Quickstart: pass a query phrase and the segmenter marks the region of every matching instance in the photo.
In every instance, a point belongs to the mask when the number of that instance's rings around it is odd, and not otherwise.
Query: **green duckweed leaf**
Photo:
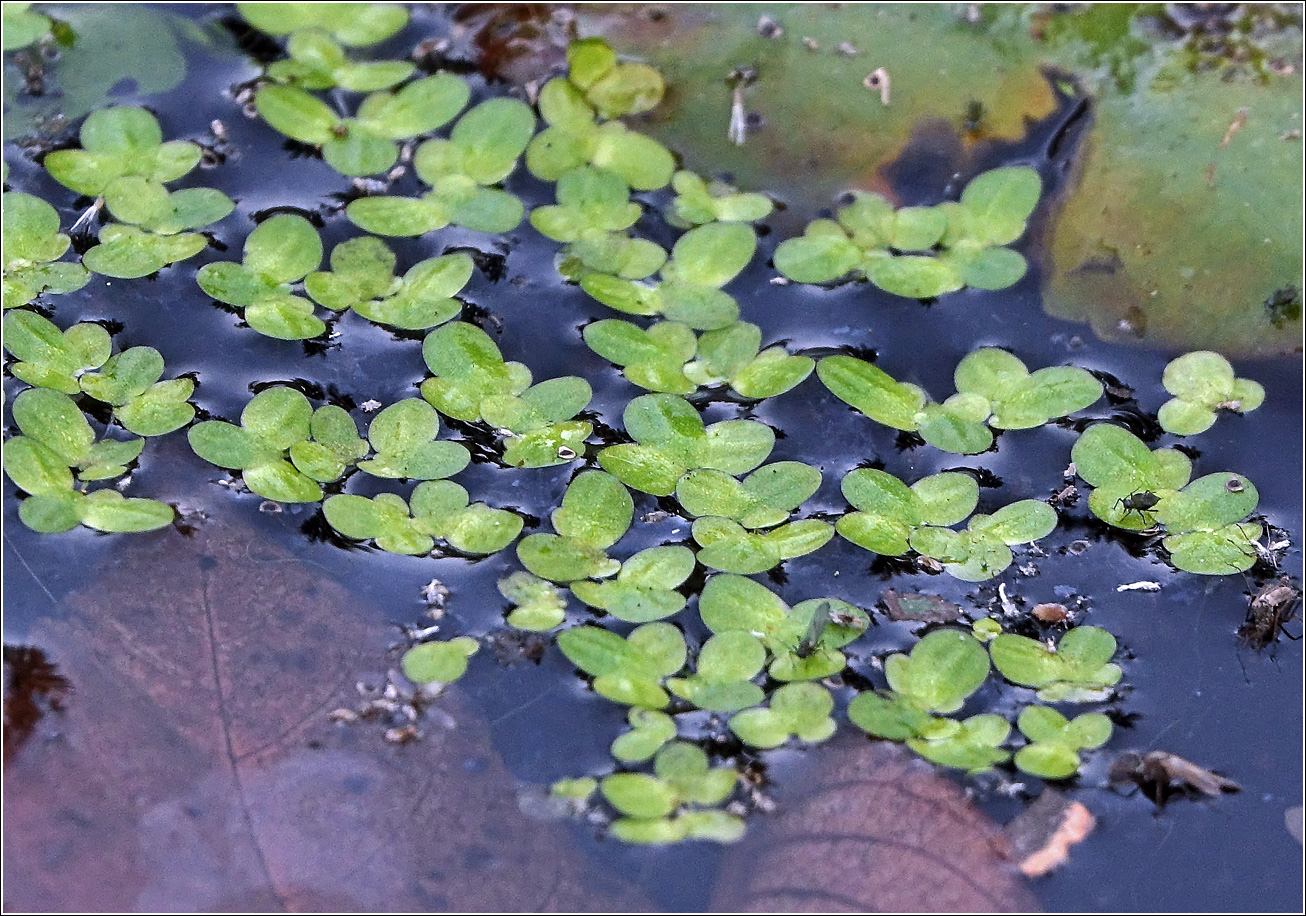
[[[1168,364],[1163,375],[1163,386],[1175,397],[1163,404],[1157,416],[1165,430],[1177,435],[1194,435],[1204,431],[1214,424],[1217,410],[1243,413],[1256,409],[1264,401],[1264,389],[1256,382],[1246,379],[1236,378],[1232,367],[1221,354],[1208,351],[1199,351],[1180,356]]]
[[[346,216],[355,225],[367,232],[382,236],[399,237],[415,237],[447,226],[452,218],[445,206],[429,196],[424,198],[412,198],[381,196],[360,198],[351,202],[346,209]]]
[[[569,81],[582,92],[587,102],[605,118],[614,118],[629,114],[638,114],[652,109],[660,100],[665,88],[661,75],[646,65],[620,62],[611,48],[602,38],[586,38],[573,41],[568,47]]]
[[[616,543],[627,531],[633,518],[633,500],[624,486],[611,475],[597,471],[587,471],[577,476],[570,484],[563,498],[561,507],[553,512],[551,517],[555,530],[560,534],[582,544],[599,549],[605,549]]]
[[[1103,486],[1120,480],[1135,484],[1140,488],[1148,487],[1178,489],[1188,482],[1191,466],[1186,457],[1172,449],[1151,451],[1135,436],[1122,428],[1106,424],[1098,424],[1083,432],[1072,449],[1072,459],[1080,476],[1093,486]]]
[[[751,226],[740,223],[713,223],[693,228],[680,237],[673,248],[670,260],[662,270],[662,275],[666,280],[719,288],[735,278],[750,262],[756,249],[756,236]]]
[[[788,605],[763,585],[739,575],[722,574],[709,577],[700,596],[699,609],[704,624],[715,633],[738,630],[750,633],[760,633],[767,642],[779,638],[777,634],[785,627],[789,611]]]
[[[82,391],[94,398],[113,405],[115,415],[127,430],[142,436],[163,435],[189,423],[195,414],[195,408],[187,402],[194,389],[194,383],[188,378],[159,382],[165,364],[159,352],[150,347],[133,347],[109,359],[100,372],[83,375],[80,381]]]
[[[535,575],[559,583],[573,583],[578,580],[611,576],[619,571],[620,562],[609,557],[603,549],[590,546],[570,538],[554,534],[539,533],[526,536],[517,547],[517,556],[524,566]]]
[[[66,394],[51,389],[34,388],[21,391],[12,403],[13,418],[23,435],[37,441],[50,450],[68,467],[79,467],[89,460],[95,440],[95,434],[76,403]]]
[[[730,766],[711,768],[706,753],[696,745],[681,741],[674,741],[667,744],[657,752],[654,762],[654,773],[676,790],[682,803],[700,805],[714,805],[724,801],[730,794],[738,781],[738,773]]]
[[[900,251],[929,251],[940,241],[948,224],[946,212],[934,207],[904,207],[896,212],[888,225],[888,241],[891,246]]]
[[[194,233],[184,233],[172,235],[161,235],[129,225],[111,224],[100,231],[100,243],[83,254],[83,265],[93,273],[116,278],[131,279],[150,275],[176,262],[188,259],[203,250],[208,244],[204,236]]]
[[[583,236],[564,249],[560,272],[574,279],[584,276],[587,270],[631,280],[643,279],[658,271],[666,261],[666,252],[657,244],[645,239],[628,237],[625,233],[588,230]]]
[[[527,389],[531,381],[530,371],[520,363],[504,361],[498,348],[486,333],[473,325],[462,322],[451,322],[429,333],[423,343],[423,357],[436,378],[427,379],[421,386],[422,396],[444,415],[471,423],[481,419],[480,405],[484,399],[497,395],[516,395]]]
[[[459,252],[418,262],[400,280],[394,277],[395,256],[378,238],[364,237],[345,242],[335,248],[331,256],[332,272],[314,272],[305,278],[305,289],[316,302],[336,311],[351,309],[371,321],[403,329],[423,329],[437,326],[457,316],[463,307],[454,297],[470,279],[475,265],[468,254]]]
[[[1177,493],[1169,494],[1159,501],[1154,511],[1155,517],[1166,526],[1167,531],[1172,534],[1181,534],[1201,529],[1213,530],[1244,519],[1254,511],[1259,502],[1259,494],[1252,482],[1241,475],[1226,473],[1214,473],[1194,480]]]
[[[447,641],[437,641],[422,643],[409,649],[402,658],[401,667],[406,677],[418,684],[433,683],[449,683],[457,680],[466,672],[469,657],[478,651],[479,645],[476,640],[469,637],[458,637]]]
[[[681,170],[675,173],[671,182],[676,194],[667,218],[674,225],[683,228],[715,221],[724,222],[754,222],[767,218],[774,206],[771,200],[762,194],[740,193],[733,186],[717,181],[709,182],[693,172]]]
[[[3,51],[9,51],[21,49],[38,41],[50,33],[53,22],[50,18],[30,10],[31,3],[6,3],[3,8],[3,24],[4,28]]]
[[[918,754],[934,763],[966,771],[971,774],[984,772],[1009,758],[1010,754],[998,747],[1008,738],[1011,725],[999,715],[983,714],[971,717],[957,724],[959,727],[942,735],[910,737],[906,740],[907,745]]]
[[[617,581],[600,583],[585,581],[573,582],[572,589],[578,598],[590,606],[599,608],[619,619],[635,623],[642,623],[662,619],[678,612],[686,604],[684,596],[675,591],[693,571],[695,564],[694,553],[683,546],[649,548],[636,554],[623,563]]]
[[[600,785],[603,795],[617,810],[631,818],[649,819],[662,817],[671,813],[676,808],[679,798],[674,787],[651,775],[638,773],[618,773],[604,778]]]
[[[419,176],[429,184],[437,187],[441,179],[454,174],[465,175],[480,185],[492,185],[504,180],[512,171],[534,133],[535,117],[529,106],[516,99],[498,98],[484,101],[471,109],[453,127],[449,141],[430,141],[419,148],[414,160],[414,166]]]
[[[667,682],[671,691],[702,709],[721,712],[732,712],[754,706],[762,702],[766,695],[761,687],[750,682],[761,670],[766,660],[766,650],[758,639],[749,633],[733,630],[712,636],[700,649],[694,674],[684,678],[673,678]]]
[[[554,585],[525,571],[518,571],[500,580],[497,585],[499,592],[516,606],[507,614],[507,622],[516,628],[536,632],[544,632],[560,625],[565,619],[566,598]]]
[[[686,649],[683,637],[677,629],[665,623],[657,622],[637,627],[626,639],[596,626],[583,626],[559,634],[558,645],[566,657],[580,669],[595,677],[594,690],[608,699],[644,708],[660,709],[669,702],[669,697],[659,684],[660,679],[675,674],[685,665]]]
[[[1046,536],[1055,529],[1057,519],[1055,510],[1046,503],[1035,500],[1022,500],[1003,507],[991,515],[976,515],[970,520],[969,528],[971,532],[995,538],[1007,545],[1023,544]]]
[[[888,258],[877,258],[869,260],[864,267],[867,277],[874,285],[887,292],[907,298],[920,299],[930,299],[961,289],[964,285],[959,275],[950,265],[936,258],[924,256],[899,256]]]
[[[810,224],[804,237],[782,241],[776,249],[773,260],[777,270],[794,282],[818,284],[831,283],[844,277],[860,266],[863,260],[863,252],[843,234],[838,225],[825,221],[824,225],[831,227],[834,231],[813,231],[814,226]]]
[[[653,391],[684,395],[692,392],[696,387],[683,373],[682,368],[694,354],[697,342],[693,333],[687,326],[678,322],[660,322],[645,330],[629,322],[609,318],[586,326],[583,333],[586,344],[597,354],[624,368],[626,377],[635,384]]]
[[[112,489],[96,491],[86,495],[79,505],[79,515],[82,524],[99,531],[114,533],[133,533],[155,530],[171,524],[177,515],[173,507],[153,499],[127,498]]]
[[[170,193],[162,184],[139,176],[126,176],[112,181],[104,191],[105,202],[113,216],[119,221],[136,225],[157,234],[171,235],[190,229],[202,228],[227,216],[234,208],[234,202],[223,193],[211,188],[194,188]]]
[[[162,183],[182,177],[199,163],[201,152],[195,144],[183,141],[163,143],[161,128],[153,115],[143,108],[105,108],[91,113],[83,124],[79,135],[83,150],[56,150],[45,157],[44,165],[53,178],[78,193],[94,197],[101,196],[112,182],[125,176],[138,176]]]
[[[200,267],[196,279],[206,293],[219,301],[244,308],[246,322],[261,334],[279,339],[306,339],[322,335],[326,325],[313,314],[313,304],[306,299],[290,294],[286,285],[301,280],[321,264],[323,247],[317,232],[305,218],[291,214],[277,214],[258,225],[245,242],[243,263],[219,262]]]
[[[764,461],[774,445],[774,433],[769,427],[755,421],[723,421],[705,427],[697,411],[684,399],[668,394],[652,394],[636,398],[628,404],[623,414],[626,430],[638,444],[610,446],[600,453],[599,460],[604,469],[634,489],[656,495],[671,495],[683,473],[696,468],[715,468],[729,474],[748,473]]]
[[[3,243],[4,309],[25,305],[44,291],[59,293],[76,291],[89,280],[89,273],[79,265],[71,263],[54,263],[70,246],[70,237],[59,232],[59,216],[52,206],[39,198],[19,192],[6,192],[3,196]]]
[[[628,129],[616,121],[603,124],[592,135],[593,148],[588,161],[593,165],[617,174],[636,191],[655,191],[669,184],[675,169],[675,161],[670,151],[652,138]]]
[[[30,496],[19,503],[19,519],[31,530],[44,534],[61,533],[77,526],[81,520],[81,513],[86,497],[74,489],[69,488],[60,492]],[[10,444],[23,437],[17,437],[5,442],[5,453],[7,462]]]
[[[558,780],[551,785],[550,794],[554,797],[576,802],[582,802],[588,799],[598,787],[598,781],[591,777],[583,777],[584,778]]]
[[[830,713],[833,708],[833,698],[824,686],[805,682],[788,684],[777,689],[772,695],[769,707],[745,710],[732,717],[728,726],[744,743],[761,748],[779,747],[792,735],[809,744],[822,742],[834,734],[836,727]]]
[[[666,743],[674,738],[677,732],[676,724],[670,716],[658,710],[635,708],[628,713],[627,720],[633,729],[615,739],[611,746],[611,752],[616,759],[626,763],[639,762],[651,759]]]
[[[1028,270],[1028,265],[1023,255],[1009,248],[995,247],[981,249],[961,256],[962,249],[954,248],[949,256],[941,259],[951,264],[967,286],[987,290],[1002,290],[1014,285],[1022,279]]]
[[[18,311],[6,315],[3,322],[4,346],[18,361],[9,368],[14,376],[37,387],[51,388],[69,394],[76,394],[80,389],[78,379],[87,370],[98,368],[108,360],[112,351],[111,337],[100,325],[88,323],[77,324],[62,333],[52,322],[32,312]]]
[[[649,845],[664,845],[688,839],[724,843],[736,842],[743,837],[745,830],[744,821],[736,815],[720,810],[686,811],[669,818],[644,819],[622,818],[613,822],[609,829],[612,835],[626,843]]]
[[[34,496],[45,496],[58,497],[73,490],[74,482],[69,463],[51,448],[28,436],[15,436],[5,441],[3,451],[4,470],[20,489]],[[39,527],[24,519],[28,526],[41,531],[67,530],[78,523],[78,516],[73,512],[71,522],[64,527],[50,528],[56,522],[52,520]],[[58,514],[53,512],[43,512],[48,515]],[[33,507],[32,512],[39,511]],[[51,509],[59,509],[52,505]]]
[[[1036,171],[1028,167],[1010,167],[991,170],[976,177],[963,190],[959,203],[967,210],[967,238],[984,245],[1004,245],[1014,241],[1023,234],[1026,222],[1036,206],[1042,191],[1041,179]]]
[[[376,415],[368,429],[368,439],[376,454],[374,458],[359,462],[359,469],[378,477],[429,480],[452,476],[465,468],[470,461],[470,456],[465,447],[455,442],[434,441],[439,432],[439,416],[425,400],[410,398],[389,406]]]
[[[715,469],[699,469],[688,472],[677,484],[676,495],[683,508],[692,516],[717,516],[738,521],[746,528],[767,528],[782,523],[797,508],[818,490],[821,480],[820,470],[798,462],[778,462],[760,467],[741,483],[731,476]]]
[[[346,131],[343,120],[325,103],[299,88],[281,85],[269,85],[260,89],[255,96],[255,106],[260,116],[274,129],[296,141],[320,147]]]
[[[857,545],[874,552],[889,555],[902,555],[912,546],[914,534],[921,525],[943,526],[953,524],[966,518],[974,509],[978,499],[978,485],[969,475],[945,472],[922,479],[910,488],[888,473],[874,469],[860,468],[849,473],[840,484],[845,496],[858,510],[841,518],[835,527],[839,534]]]
[[[781,599],[763,585],[739,575],[722,574],[709,577],[700,596],[699,609],[702,621],[716,634],[740,630],[762,639],[768,650],[778,657],[805,650],[805,645],[833,651],[858,637],[870,623],[864,611],[837,599],[812,599],[801,603],[792,609]],[[814,622],[823,623],[814,634]]]
[[[928,634],[907,654],[894,654],[885,661],[885,673],[891,688],[896,692],[910,698],[922,710],[946,713],[958,710],[966,698],[980,686],[988,676],[989,660],[983,646],[969,634],[957,630],[943,629]]]
[[[849,705],[848,712],[850,720],[859,728],[874,736],[891,740],[902,741],[919,735],[927,730],[935,718],[917,706],[906,696],[890,691],[881,690],[859,694]]]
[[[804,555],[820,548],[833,536],[833,528],[820,520],[805,520],[782,525],[762,534],[751,533],[729,518],[706,517],[695,520],[692,529],[694,538],[702,547],[698,555],[699,561],[710,568],[738,574],[753,574],[771,569],[785,559]]]
[[[1046,779],[1062,779],[1074,776],[1080,767],[1079,751],[1096,749],[1106,743],[1112,733],[1112,723],[1108,717],[1099,713],[1087,713],[1069,721],[1057,711],[1045,706],[1030,706],[1021,711],[1016,724],[1031,743],[1017,751],[1014,761],[1018,769]]]
[[[684,368],[684,376],[697,385],[710,385],[728,382],[741,396],[758,399],[775,396],[793,388],[811,374],[816,362],[808,357],[791,356],[781,347],[772,347],[759,354],[762,330],[751,323],[737,321],[726,327],[708,331],[698,340],[698,359]]]
[[[1221,575],[1245,571],[1256,563],[1256,542],[1264,531],[1258,523],[1232,523],[1215,529],[1201,529],[1168,536],[1162,541],[1177,568],[1198,574]]]
[[[205,421],[190,428],[188,438],[193,450],[203,459],[219,466],[242,471],[247,486],[258,495],[281,502],[310,502],[322,499],[320,484],[285,460],[289,451],[313,437],[315,413],[307,398],[294,389],[278,386],[259,392],[243,409],[240,426],[220,421]],[[342,425],[337,417],[320,422],[319,427],[327,441],[321,444],[341,449],[337,456],[341,474],[347,461],[362,453],[341,434]],[[316,471],[321,467],[316,460],[308,466]]]
[[[413,515],[421,525],[462,553],[477,555],[493,554],[505,548],[517,538],[524,525],[523,519],[513,512],[488,506],[480,502],[471,504],[466,490],[453,482],[445,480],[428,480],[418,485],[412,495],[411,503]]]
[[[275,82],[292,84],[307,90],[321,90],[339,87],[356,92],[370,92],[390,88],[409,78],[417,70],[413,63],[400,61],[351,62],[339,43],[326,31],[311,27],[296,29],[289,37],[286,47],[290,59],[272,62],[268,68],[268,74]]]
[[[352,47],[363,47],[376,44],[400,31],[408,22],[408,12],[402,5],[379,3],[337,3],[327,4],[300,2],[276,3],[238,3],[237,8],[248,22],[259,30],[272,35],[286,35],[307,29],[319,28],[329,33],[342,44]]]
[[[882,370],[867,362],[848,356],[832,356],[819,360],[816,370],[819,378],[836,397],[880,423],[895,429],[914,431],[917,427],[917,416],[926,402],[925,395],[918,389],[898,383]]]
[[[558,205],[538,207],[531,212],[531,223],[543,234],[556,241],[571,242],[579,240],[590,230],[619,231],[630,228],[638,219],[642,212],[638,204],[629,201],[629,192],[626,182],[612,172],[585,166],[571,170],[558,179],[556,190]]]
[[[1039,689],[1038,697],[1048,702],[1075,701],[1101,698],[1121,677],[1121,668],[1109,662],[1116,650],[1116,641],[1109,632],[1096,627],[1082,626],[1069,630],[1053,650],[1036,640],[1005,633],[995,638],[989,646],[994,665],[1003,676],[1014,683]]]

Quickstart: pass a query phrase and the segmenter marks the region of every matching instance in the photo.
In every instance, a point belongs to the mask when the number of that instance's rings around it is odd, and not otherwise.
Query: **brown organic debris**
[[[1043,875],[1068,861],[1070,847],[1086,838],[1095,826],[1095,819],[1085,806],[1078,802],[1069,800],[1058,790],[1047,788],[1027,809],[1007,824],[1003,831],[1012,848],[1013,858],[1026,876],[1035,877]]]
[[[961,608],[937,595],[928,593],[900,594],[891,588],[882,593],[881,600],[885,607],[891,620],[900,621],[913,621],[929,623],[945,623],[955,621],[961,617]]]
[[[3,760],[7,764],[14,754],[30,736],[43,716],[49,711],[62,711],[71,686],[41,649],[35,647],[3,645],[4,678],[3,725]]]
[[[1125,753],[1112,764],[1109,771],[1109,781],[1114,785],[1133,783],[1151,800],[1160,807],[1176,795],[1202,794],[1211,797],[1217,797],[1223,793],[1235,793],[1242,789],[1237,783],[1217,773],[1199,766],[1171,753],[1157,750],[1145,754]]]
[[[1032,615],[1039,620],[1046,623],[1057,623],[1067,621],[1072,615],[1065,605],[1058,603],[1041,603],[1032,608]]]

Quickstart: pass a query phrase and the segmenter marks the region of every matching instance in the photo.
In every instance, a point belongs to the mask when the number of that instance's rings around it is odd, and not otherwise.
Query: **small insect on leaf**
[[[822,601],[815,610],[807,631],[795,650],[795,654],[800,658],[809,658],[815,652],[818,647],[819,640],[827,624],[832,621],[832,604],[828,601]]]
[[[1126,514],[1131,511],[1136,512],[1142,517],[1144,512],[1152,509],[1160,502],[1160,498],[1154,493],[1150,491],[1139,491],[1117,500],[1116,504],[1122,507]]]

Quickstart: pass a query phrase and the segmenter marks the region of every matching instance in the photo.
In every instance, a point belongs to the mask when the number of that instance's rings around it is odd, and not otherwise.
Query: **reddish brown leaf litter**
[[[374,727],[331,722],[329,711],[357,701],[356,679],[384,665],[387,632],[363,626],[345,590],[245,531],[208,522],[190,539],[170,529],[126,542],[115,568],[102,583],[70,599],[67,621],[33,635],[75,685],[56,739],[30,742],[5,770],[5,898],[9,910],[442,910],[499,911],[647,909],[643,899],[611,886],[577,854],[564,827],[525,820],[517,808],[514,782],[490,747],[486,729],[447,695],[439,704],[453,722],[426,724],[424,739],[401,746],[385,743]]]
[[[1004,827],[1003,832],[1011,846],[1013,857],[1022,873],[1030,877],[1042,876],[1069,861],[1070,847],[1084,840],[1092,831],[1096,823],[1094,817],[1082,803],[1070,800],[1055,789],[1045,788],[1039,798]]]
[[[902,747],[847,734],[811,752],[819,757],[809,770],[775,788],[776,811],[763,822],[755,823],[746,839],[730,852],[712,906],[719,911],[778,912],[975,912],[1036,910],[1039,906],[1008,856],[1008,847],[997,827],[965,798],[960,789]]]

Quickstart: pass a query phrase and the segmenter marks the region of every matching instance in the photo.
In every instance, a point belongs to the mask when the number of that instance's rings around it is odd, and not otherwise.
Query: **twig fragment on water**
[[[1146,580],[1141,580],[1135,582],[1121,585],[1116,588],[1117,593],[1132,591],[1157,592],[1161,590],[1161,586],[1158,582]]]
[[[878,91],[882,105],[887,106],[890,102],[890,78],[886,68],[880,66],[863,80],[864,87],[873,91]]]

